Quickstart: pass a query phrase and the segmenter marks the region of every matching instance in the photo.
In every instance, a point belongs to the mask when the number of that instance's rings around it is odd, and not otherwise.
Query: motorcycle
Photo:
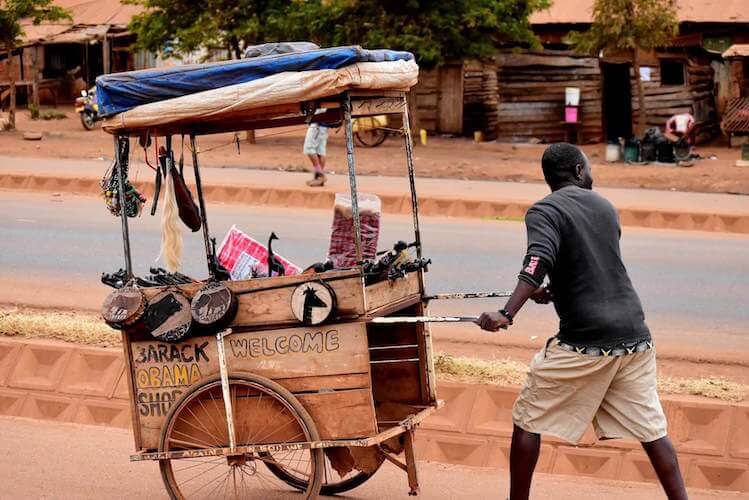
[[[96,98],[96,90],[93,86],[89,91],[83,90],[80,97],[76,98],[75,105],[75,111],[79,113],[82,125],[87,130],[93,130],[96,122],[102,120],[98,112],[98,104]]]

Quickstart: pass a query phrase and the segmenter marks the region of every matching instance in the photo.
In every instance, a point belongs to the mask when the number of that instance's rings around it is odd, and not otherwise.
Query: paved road
[[[749,350],[749,308],[745,307],[749,286],[749,266],[746,261],[749,237],[740,235],[625,228],[622,243],[624,258],[643,301],[650,324],[658,340],[694,351],[714,348],[737,353]],[[0,302],[97,309],[108,289],[97,284],[101,271],[115,271],[123,265],[119,221],[107,213],[101,201],[96,198],[0,190]],[[513,287],[525,243],[524,225],[516,222],[437,218],[423,218],[424,253],[435,262],[427,278],[430,291],[484,290]],[[210,229],[220,239],[234,223],[261,241],[273,230],[282,238],[274,246],[275,250],[303,267],[326,256],[332,211],[284,209],[215,204],[209,207]],[[159,219],[144,215],[131,224],[136,272],[143,273],[153,264],[159,249]],[[552,308],[533,304],[524,311],[511,338],[534,338],[537,345],[556,328]],[[185,234],[185,272],[199,278],[205,276],[201,234]],[[380,248],[398,239],[411,239],[409,217],[388,215],[384,217]],[[476,313],[497,303],[475,301],[434,305],[433,312]],[[467,340],[487,337],[471,327]]]
[[[155,463],[130,463],[127,458],[132,451],[132,436],[126,430],[0,417],[0,433],[3,437],[0,458],[0,499],[100,499],[167,498]],[[435,463],[420,463],[421,500],[504,499],[507,491],[507,472],[445,465]],[[651,500],[664,498],[657,485],[600,480],[582,482],[577,478],[538,474],[531,498],[550,500],[596,500],[603,498],[614,500]],[[405,473],[386,462],[382,469],[368,482],[341,498],[359,499],[408,498]],[[692,490],[689,497],[695,500],[740,498],[740,494],[699,490]],[[284,498],[300,500],[301,495],[290,492]]]

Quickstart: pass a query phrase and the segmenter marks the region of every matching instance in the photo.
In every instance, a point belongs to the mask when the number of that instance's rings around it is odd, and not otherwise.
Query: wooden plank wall
[[[534,138],[548,142],[564,140],[564,130],[560,122],[563,120],[565,87],[579,87],[581,91],[582,138],[586,142],[598,141],[602,139],[601,73],[598,58],[582,57],[566,51],[545,50],[525,52],[503,51],[496,56],[499,100],[497,134],[499,141],[526,141]]]
[[[651,66],[651,81],[642,82],[645,95],[645,103],[647,110],[647,118],[646,122],[648,127],[659,127],[662,131],[667,120],[674,114],[689,113],[693,115],[699,127],[697,140],[701,141],[719,133],[719,124],[713,91],[713,70],[707,60],[703,60],[697,57],[689,57],[684,59],[686,66],[685,85],[671,86],[661,86],[660,65]],[[639,104],[637,93],[636,82],[633,70],[631,72],[633,123],[635,129],[639,119]]]
[[[483,131],[485,140],[492,140],[496,138],[498,110],[497,68],[496,63],[472,60],[464,62],[463,129],[463,135],[472,136],[475,131]]]
[[[414,109],[414,122],[418,124],[418,128],[424,129],[431,132],[437,132],[439,89],[439,69],[420,69],[418,82],[416,86],[412,88],[411,93],[412,105]]]

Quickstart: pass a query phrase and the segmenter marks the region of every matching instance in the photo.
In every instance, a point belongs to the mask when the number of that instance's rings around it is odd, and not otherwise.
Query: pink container
[[[578,123],[578,107],[572,106],[565,106],[565,123]]]

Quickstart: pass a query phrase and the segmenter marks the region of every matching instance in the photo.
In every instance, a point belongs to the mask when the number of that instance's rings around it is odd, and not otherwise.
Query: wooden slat
[[[306,392],[324,390],[337,390],[360,389],[370,388],[371,384],[370,376],[368,372],[365,373],[303,377],[279,378],[274,380],[293,393]]]
[[[387,97],[385,98],[378,98],[352,102],[352,115],[355,117],[388,114],[395,114],[402,113],[404,108],[404,102],[402,97]]]
[[[295,325],[299,323],[293,314],[290,306],[292,293],[297,286],[308,281],[324,281],[333,288],[337,299],[337,307],[334,318],[355,318],[365,313],[363,291],[358,271],[346,271],[342,272],[330,272],[311,275],[303,275],[224,282],[238,297],[239,304],[237,314],[229,326],[236,327],[250,327]],[[190,299],[201,287],[203,283],[193,283],[177,287]],[[143,288],[147,299],[151,298],[161,291],[164,287]]]
[[[367,310],[369,314],[381,314],[383,308],[393,305],[402,304],[418,296],[420,291],[418,277],[418,273],[408,273],[405,278],[399,279],[394,281],[386,280],[366,287],[366,292]]]
[[[352,390],[298,395],[299,399],[314,421],[322,440],[363,438],[375,436],[377,432],[377,426],[371,390],[367,389]]]

